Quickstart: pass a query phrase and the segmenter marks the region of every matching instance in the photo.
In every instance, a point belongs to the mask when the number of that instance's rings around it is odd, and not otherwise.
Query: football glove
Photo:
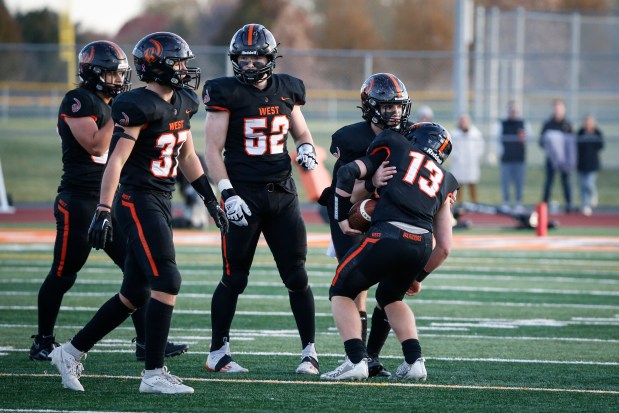
[[[113,235],[112,224],[111,211],[97,210],[94,215],[88,231],[88,243],[97,250],[105,248],[106,244],[113,242]]]
[[[248,224],[247,220],[244,215],[251,216],[251,212],[248,206],[245,202],[241,197],[237,195],[233,195],[226,199],[225,200],[225,205],[226,215],[229,221],[238,226],[247,226]]]
[[[314,170],[318,164],[315,149],[313,145],[309,143],[302,143],[297,149],[297,155],[296,159],[297,163],[307,170]]]
[[[213,219],[216,225],[221,231],[222,235],[227,233],[229,228],[229,222],[225,212],[220,207],[216,200],[212,200],[204,203],[210,215]]]

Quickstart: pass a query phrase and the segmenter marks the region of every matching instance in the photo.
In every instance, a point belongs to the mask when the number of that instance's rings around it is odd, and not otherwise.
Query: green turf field
[[[442,268],[428,278],[420,295],[406,300],[415,311],[428,374],[426,383],[393,383],[381,378],[359,383],[332,383],[294,374],[301,348],[284,287],[280,283],[269,251],[264,246],[258,250],[247,290],[240,300],[232,334],[232,350],[237,362],[250,369],[249,374],[228,376],[205,372],[204,364],[210,343],[210,298],[219,279],[221,261],[218,247],[178,246],[178,261],[184,281],[172,324],[170,340],[190,343],[190,353],[168,360],[170,370],[195,388],[195,394],[177,396],[141,395],[138,391],[141,363],[136,362],[130,341],[135,334],[129,321],[96,345],[85,362],[84,394],[63,389],[53,365],[28,360],[27,352],[36,329],[37,290],[51,263],[51,244],[0,244],[0,412],[63,412],[67,411],[144,412],[273,412],[348,412],[619,412],[619,260],[617,251],[506,250],[456,249]],[[66,341],[120,285],[120,272],[103,253],[94,251],[72,290],[65,296],[55,335],[59,341]],[[336,368],[344,350],[330,314],[328,287],[335,269],[334,259],[324,256],[324,247],[310,249],[307,265],[316,300],[317,320],[317,347],[323,372]],[[382,355],[384,365],[393,371],[401,362],[400,346],[392,334],[387,342]]]

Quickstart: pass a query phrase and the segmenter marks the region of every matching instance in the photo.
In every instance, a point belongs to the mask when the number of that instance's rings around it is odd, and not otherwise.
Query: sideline
[[[516,235],[473,235],[455,234],[453,248],[460,250],[475,250],[479,249],[492,250],[531,250],[594,251],[619,252],[619,236],[557,236],[537,237],[530,234]],[[45,243],[53,244],[55,235],[55,229],[6,229],[0,229],[0,244],[22,244]],[[176,245],[194,246],[220,246],[220,232],[207,230],[183,230],[175,229],[174,234],[174,241]],[[328,247],[330,240],[329,232],[308,232],[308,247]],[[266,246],[265,240],[261,237],[259,245]]]

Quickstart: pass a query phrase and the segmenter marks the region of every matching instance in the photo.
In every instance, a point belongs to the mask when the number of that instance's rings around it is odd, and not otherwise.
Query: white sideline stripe
[[[598,390],[555,388],[525,387],[519,387],[467,385],[450,385],[392,382],[357,382],[339,381],[279,380],[257,379],[217,379],[207,378],[183,377],[182,380],[189,382],[213,382],[226,383],[249,384],[274,384],[279,385],[283,384],[292,385],[338,385],[342,386],[379,387],[420,387],[444,389],[498,390],[505,391],[538,391],[543,392],[566,393],[605,394],[614,395],[618,395],[619,391],[609,390]],[[129,376],[105,375],[96,375],[86,374],[81,376],[82,377],[101,379],[132,379],[137,380],[141,377]],[[41,374],[12,374],[0,373],[0,377],[44,377],[57,376],[59,375]]]
[[[28,413],[130,413],[123,411],[103,411],[97,410],[99,411],[81,410],[64,410],[42,409],[8,409],[0,408],[0,412]],[[134,412],[137,413],[141,413],[139,412]],[[147,413],[145,412],[140,412],[143,413]]]
[[[536,341],[594,343],[610,344],[619,343],[619,340],[615,339],[584,338],[574,337],[546,337],[524,336],[497,336],[461,334],[447,334],[423,333],[422,338],[449,338],[481,340]],[[236,340],[241,340],[245,337],[255,336],[266,337],[298,337],[298,332],[295,330],[236,330],[232,329],[232,334]],[[206,333],[210,332],[210,328],[187,328],[171,327],[170,332],[175,334],[169,336],[171,341],[178,340],[192,341],[196,342],[202,340],[209,341],[212,337],[201,335],[188,335],[185,333],[195,332]],[[107,338],[100,341],[97,345],[99,346],[105,343],[115,343],[122,346],[133,346],[128,340]],[[32,330],[39,327],[33,324],[0,324],[0,328],[22,328]],[[316,336],[334,336],[338,335],[337,331],[333,328],[329,328],[329,331],[317,331]],[[77,330],[83,328],[83,326],[59,325],[56,329]],[[126,327],[121,325],[114,330],[119,330],[134,331],[134,327]],[[4,347],[0,346],[0,351],[13,351],[13,347]],[[441,330],[437,328],[430,329],[418,326],[418,330],[422,331],[433,330]],[[589,322],[584,321],[581,323],[568,323],[571,324],[579,324],[590,325]],[[416,320],[426,319],[430,319],[425,317],[420,317]],[[605,322],[601,325],[608,325]],[[458,329],[449,329],[452,331]]]
[[[481,292],[485,293],[489,292],[512,293],[542,294],[563,295],[594,296],[619,296],[619,291],[583,290],[578,291],[574,290],[564,290],[533,288],[510,288],[488,287],[472,287],[458,286],[454,287],[448,286],[429,286],[423,289],[426,290],[466,292]],[[241,299],[248,299],[289,300],[289,296],[284,294],[243,294],[238,297]],[[103,292],[71,292],[71,295],[82,297],[108,297],[117,291],[105,291]],[[38,296],[38,291],[6,291],[0,291],[0,296]],[[212,298],[212,294],[202,293],[191,293],[185,292],[181,294],[183,298],[206,299]],[[314,299],[327,300],[328,296],[314,295]]]

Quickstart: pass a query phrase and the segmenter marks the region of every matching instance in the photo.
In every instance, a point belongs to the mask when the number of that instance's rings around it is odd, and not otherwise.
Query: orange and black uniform
[[[228,176],[236,192],[247,204],[251,211],[251,216],[246,216],[248,226],[231,225],[228,233],[222,239],[223,277],[212,298],[212,350],[219,348],[223,339],[228,337],[238,298],[247,285],[250,269],[261,232],[272,253],[282,280],[289,291],[292,310],[296,320],[303,346],[314,342],[315,330],[313,294],[309,286],[305,264],[307,252],[306,228],[302,219],[296,187],[291,175],[291,159],[288,151],[287,142],[291,114],[294,106],[305,104],[305,87],[301,80],[285,74],[274,74],[269,78],[267,87],[261,90],[251,85],[243,84],[233,77],[218,78],[206,81],[203,91],[203,101],[207,111],[226,111],[230,114],[223,156]]]
[[[100,129],[111,119],[111,107],[92,91],[83,87],[79,87],[66,93],[59,108],[57,130],[61,140],[62,151],[63,173],[54,204],[54,215],[56,219],[56,234],[52,267],[39,291],[38,302],[38,314],[39,334],[43,336],[52,335],[64,294],[74,285],[78,273],[84,265],[91,251],[87,238],[88,229],[92,219],[92,212],[96,207],[99,199],[100,185],[108,153],[99,157],[92,156],[81,145],[74,136],[66,122],[65,118],[91,117]],[[125,250],[122,244],[123,237],[115,229],[114,238],[115,242],[106,245],[105,251],[121,269],[125,259]]]
[[[375,297],[382,308],[391,303],[402,299],[418,274],[424,267],[432,251],[432,225],[434,216],[448,198],[458,187],[458,182],[452,174],[445,170],[430,157],[415,148],[407,138],[393,130],[385,130],[378,135],[368,149],[368,156],[361,159],[366,165],[369,171],[375,171],[383,161],[388,160],[390,165],[397,167],[397,172],[386,186],[379,189],[380,198],[377,203],[372,219],[372,226],[366,233],[360,243],[349,251],[338,267],[330,289],[330,297],[336,295],[345,296],[353,299],[361,292],[378,283]]]

